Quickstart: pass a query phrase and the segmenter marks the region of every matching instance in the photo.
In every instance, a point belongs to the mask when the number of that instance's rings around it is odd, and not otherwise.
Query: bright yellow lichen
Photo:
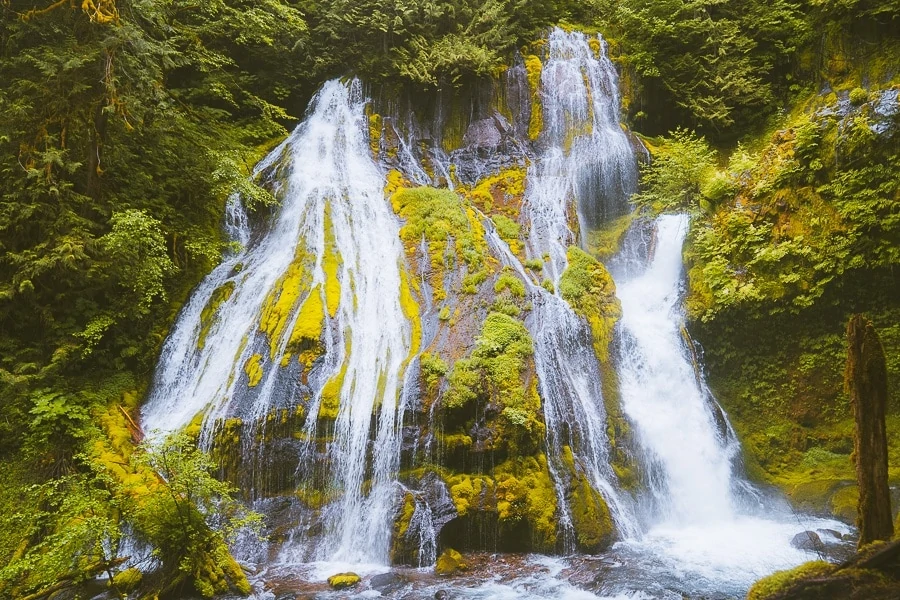
[[[244,370],[248,378],[248,387],[255,387],[260,382],[263,373],[261,361],[262,361],[262,354],[253,354],[245,363]]]
[[[313,361],[321,355],[323,348],[320,341],[324,320],[324,307],[320,287],[316,286],[309,293],[299,311],[289,339],[286,351],[281,360],[282,367],[287,365],[293,352],[297,352],[299,361],[307,368],[311,365]]]
[[[542,69],[542,64],[540,58],[535,55],[528,55],[524,60],[530,92],[532,97],[531,116],[529,126],[528,135],[531,140],[536,140],[539,136],[543,128],[543,109],[540,94],[540,85]]]

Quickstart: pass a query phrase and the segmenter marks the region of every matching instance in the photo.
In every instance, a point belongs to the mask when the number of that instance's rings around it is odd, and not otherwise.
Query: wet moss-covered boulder
[[[446,576],[454,574],[460,571],[464,571],[469,568],[462,555],[454,549],[451,548],[444,551],[437,559],[435,567],[435,572],[437,575]]]
[[[361,580],[360,576],[352,572],[347,572],[343,573],[339,573],[331,576],[327,579],[328,584],[333,588],[338,590],[345,589],[356,586]]]

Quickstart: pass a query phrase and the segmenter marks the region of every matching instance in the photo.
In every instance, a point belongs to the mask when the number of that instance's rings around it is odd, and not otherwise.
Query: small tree
[[[150,469],[160,477],[148,494],[135,497],[132,516],[135,528],[154,545],[165,569],[175,572],[168,587],[174,588],[191,579],[198,591],[208,597],[227,590],[229,583],[241,592],[249,592],[249,585],[243,573],[228,552],[226,544],[241,530],[247,528],[258,530],[261,524],[261,515],[250,510],[233,498],[234,486],[211,476],[214,466],[210,458],[196,447],[194,440],[186,434],[176,433],[157,443],[146,443],[132,455],[132,462],[137,471]]]

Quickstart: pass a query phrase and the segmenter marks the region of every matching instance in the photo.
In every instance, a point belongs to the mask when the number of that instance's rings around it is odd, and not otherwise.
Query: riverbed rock
[[[802,550],[820,552],[824,550],[824,545],[817,533],[813,531],[806,531],[796,534],[791,541],[791,545],[796,548]]]
[[[463,557],[458,551],[451,549],[446,549],[437,560],[435,567],[435,572],[437,575],[446,576],[454,574],[458,572],[467,570],[468,566]]]
[[[369,582],[371,588],[380,592],[383,596],[387,596],[397,592],[405,586],[409,579],[396,572],[389,572],[373,576]]]
[[[328,584],[333,588],[339,590],[349,588],[357,585],[360,581],[360,576],[352,572],[344,572],[346,573],[341,573],[330,576],[327,580]]]

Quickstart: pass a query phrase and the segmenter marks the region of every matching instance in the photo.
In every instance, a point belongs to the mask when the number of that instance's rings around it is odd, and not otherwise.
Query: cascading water
[[[411,354],[411,327],[401,305],[401,265],[405,256],[398,236],[399,224],[383,196],[383,174],[370,156],[363,109],[365,102],[358,81],[347,86],[335,80],[325,84],[314,100],[305,122],[259,166],[259,170],[287,171],[278,190],[283,200],[269,229],[258,239],[250,240],[244,220],[238,218],[235,238],[246,246],[219,266],[198,288],[179,319],[165,347],[151,396],[143,411],[144,428],[166,432],[184,427],[199,414],[204,415],[202,440],[208,446],[213,442],[217,420],[235,415],[253,423],[276,408],[296,408],[301,392],[313,393],[306,414],[306,431],[314,431],[320,418],[333,419],[333,440],[326,446],[326,471],[313,479],[336,498],[324,511],[324,533],[318,540],[298,539],[289,551],[297,557],[387,564],[394,479],[399,465],[399,433],[404,404],[400,399],[404,367]],[[298,355],[315,345],[321,329],[326,355],[321,367],[306,375],[307,386],[297,385]],[[201,312],[227,283],[230,290],[215,311],[215,320],[205,332]],[[306,444],[299,462],[302,470],[315,462],[316,447]],[[240,207],[233,200],[231,212],[241,216]],[[243,433],[252,442],[253,431]]]
[[[740,450],[729,424],[708,391],[694,361],[681,307],[683,270],[681,253],[689,222],[685,215],[664,215],[654,222],[648,240],[642,239],[640,225],[612,267],[623,312],[620,324],[618,369],[623,409],[634,427],[651,500],[642,507],[643,534],[619,544],[618,552],[637,568],[628,572],[632,581],[611,583],[610,589],[665,589],[667,582],[687,592],[707,594],[740,594],[756,579],[777,569],[786,568],[809,559],[809,554],[791,546],[791,539],[798,533],[815,527],[848,531],[841,523],[796,516],[773,499],[766,497],[743,479],[736,461]],[[649,582],[635,572],[653,573]]]
[[[578,243],[572,224],[590,222],[597,211],[591,208],[601,204],[600,214],[616,214],[623,211],[628,194],[636,188],[637,161],[629,141],[619,125],[616,71],[605,55],[605,42],[595,37],[600,49],[597,55],[585,34],[556,29],[549,35],[548,58],[542,73],[541,87],[545,126],[539,141],[542,149],[528,173],[524,212],[531,229],[527,246],[531,259],[544,259],[544,274],[555,290],[566,267],[568,246]],[[561,479],[559,460],[568,445],[594,487],[605,495],[621,535],[635,535],[638,530],[627,501],[619,494],[609,461],[600,372],[587,324],[557,295],[535,285],[529,286],[534,299],[534,311],[527,321],[535,342],[535,357],[551,459],[557,482]],[[565,528],[568,515],[561,514],[561,525]],[[560,506],[565,509],[566,504],[561,491]],[[518,271],[530,282],[520,265]],[[507,252],[508,262],[516,259]]]
[[[436,472],[416,481],[398,482],[405,410],[417,404],[415,331],[412,326],[399,223],[384,196],[386,166],[396,167],[410,183],[470,184],[489,171],[530,160],[521,214],[526,258],[541,264],[542,285],[483,214],[486,239],[494,257],[524,280],[530,305],[524,321],[533,339],[535,368],[546,428],[546,456],[557,494],[557,515],[565,552],[575,550],[572,501],[574,477],[582,478],[606,500],[620,540],[603,558],[601,592],[625,598],[670,598],[672,589],[713,598],[742,593],[753,579],[811,557],[788,543],[796,532],[823,526],[845,532],[847,528],[831,521],[801,520],[783,510],[758,510],[765,498],[743,479],[735,463],[739,445],[694,365],[680,307],[685,216],[660,217],[653,244],[628,245],[611,266],[622,308],[616,363],[623,411],[633,427],[634,448],[647,487],[634,497],[622,491],[611,465],[601,382],[604,372],[592,345],[595,331],[563,298],[559,288],[573,250],[592,229],[628,212],[627,197],[637,188],[637,147],[619,125],[618,79],[602,38],[554,29],[548,39],[539,89],[543,128],[531,151],[522,139],[521,120],[481,119],[474,129],[504,139],[503,156],[482,164],[479,152],[426,147],[435,132],[418,131],[411,115],[393,157],[381,147],[373,161],[360,83],[327,82],[317,94],[302,125],[257,167],[282,200],[265,229],[252,228],[238,198],[230,199],[225,227],[238,247],[196,288],[167,340],[143,414],[144,428],[161,434],[200,424],[202,446],[216,450],[223,432],[239,431],[239,454],[257,487],[274,471],[259,449],[271,423],[291,417],[301,420],[280,442],[292,468],[276,491],[303,514],[290,516],[268,565],[294,572],[301,563],[321,565],[308,579],[321,580],[341,565],[362,573],[388,569],[398,495],[411,499],[406,532],[417,539],[419,565],[429,565],[440,551],[439,528],[458,515],[450,489]],[[519,563],[530,574],[501,584],[459,583],[460,597],[595,597],[558,581],[565,562],[532,558]],[[421,279],[422,313],[436,316],[440,304]],[[249,497],[265,506],[272,490],[250,490]],[[522,64],[515,68],[518,93],[528,89]],[[424,235],[420,253],[425,263],[429,251]],[[424,417],[434,421],[435,401]]]

